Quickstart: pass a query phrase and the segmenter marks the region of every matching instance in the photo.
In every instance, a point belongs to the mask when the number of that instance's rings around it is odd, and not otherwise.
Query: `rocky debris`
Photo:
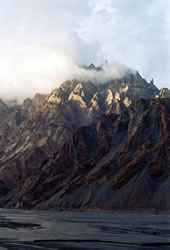
[[[0,178],[2,189],[0,196],[0,202],[2,206],[20,208],[63,208],[97,207],[101,208],[124,207],[167,207],[166,197],[156,202],[156,193],[167,188],[169,165],[169,98],[152,99],[160,93],[152,81],[148,83],[137,73],[133,74],[129,72],[124,78],[107,82],[102,85],[95,85],[89,81],[80,81],[76,80],[63,82],[60,87],[55,89],[47,96],[38,94],[32,99],[27,98],[21,106],[9,107],[0,101],[0,113],[2,109],[0,132]]]

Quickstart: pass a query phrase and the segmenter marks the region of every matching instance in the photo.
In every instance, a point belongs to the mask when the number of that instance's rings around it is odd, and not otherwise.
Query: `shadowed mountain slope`
[[[5,116],[1,119],[0,138],[0,200],[1,206],[20,208],[97,208],[110,209],[116,207],[129,208],[133,207],[148,208],[153,207],[170,208],[169,195],[169,181],[168,177],[170,164],[170,100],[167,96],[168,90],[160,92],[153,83],[147,83],[138,73],[128,74],[124,78],[107,82],[101,85],[95,85],[91,82],[74,80],[65,82],[48,96],[38,94],[32,99],[25,100],[23,105],[10,109],[2,102],[0,112],[6,109]]]

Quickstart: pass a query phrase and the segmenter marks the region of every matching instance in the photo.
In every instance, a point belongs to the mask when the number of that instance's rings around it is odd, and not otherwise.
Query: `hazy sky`
[[[110,62],[120,62],[139,71],[143,77],[150,81],[153,77],[158,88],[165,87],[170,87],[170,69],[168,63],[169,59],[170,29],[170,0],[60,0],[0,0],[0,95],[9,98],[23,95],[25,97],[33,94],[38,91],[42,92],[51,90],[55,86],[56,82],[60,82],[70,75],[75,64],[84,64],[92,62],[102,64],[106,58]]]

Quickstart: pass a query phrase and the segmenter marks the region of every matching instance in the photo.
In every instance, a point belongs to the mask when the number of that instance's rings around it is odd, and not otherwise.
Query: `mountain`
[[[56,208],[69,209],[80,208],[93,208],[110,209],[116,207],[129,208],[133,207],[148,208],[152,207],[165,208],[170,208],[168,185],[170,139],[169,141],[170,121],[170,100],[167,96],[168,91],[159,91],[151,80],[149,84],[137,73],[129,73],[121,79],[108,81],[101,85],[94,84],[90,81],[81,81],[77,80],[67,81],[47,95],[36,94],[33,99],[26,99],[22,105],[11,108],[2,102],[0,109],[3,115],[1,120],[0,135],[0,203],[2,207],[29,208],[39,208],[43,209]],[[89,70],[94,70],[91,65]]]

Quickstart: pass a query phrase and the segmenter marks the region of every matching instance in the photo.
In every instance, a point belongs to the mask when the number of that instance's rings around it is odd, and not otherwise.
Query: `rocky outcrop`
[[[26,99],[22,105],[8,108],[2,101],[2,110],[5,110],[0,129],[0,185],[2,190],[0,194],[0,203],[2,207],[28,208],[82,208],[93,207],[97,208],[130,207],[141,207],[145,208],[152,207],[166,208],[170,206],[168,195],[169,156],[169,120],[170,100],[166,98],[153,98],[160,93],[153,83],[148,83],[138,73],[134,74],[130,73],[121,79],[107,82],[101,85],[95,85],[89,81],[67,81],[58,88],[54,89],[48,96],[38,94],[32,99]],[[163,191],[162,198],[158,197]],[[91,65],[91,71],[95,69]]]
[[[24,101],[23,106],[23,107],[25,111],[25,112],[29,113],[27,112],[34,112],[35,108],[36,109],[44,102],[46,97],[47,97],[46,95],[37,93],[32,99],[28,98]]]
[[[165,98],[170,97],[170,90],[167,88],[164,88],[160,89],[160,91],[158,95],[156,95],[156,98]]]

